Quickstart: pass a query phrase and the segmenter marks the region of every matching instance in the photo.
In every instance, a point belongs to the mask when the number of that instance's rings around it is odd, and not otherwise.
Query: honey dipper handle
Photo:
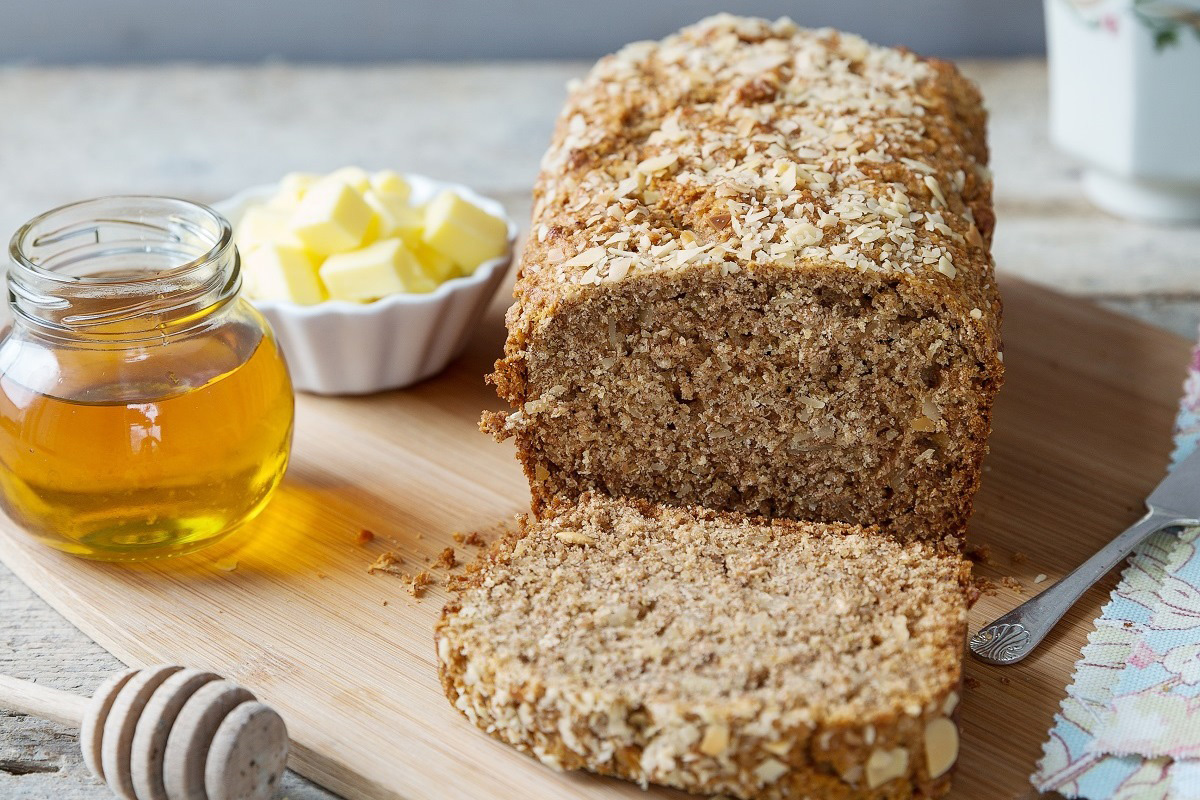
[[[0,675],[0,709],[31,715],[76,727],[80,727],[90,700],[85,697],[7,676]]]

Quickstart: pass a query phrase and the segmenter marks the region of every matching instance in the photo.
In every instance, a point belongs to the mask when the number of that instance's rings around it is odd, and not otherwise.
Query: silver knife
[[[1028,656],[1084,593],[1151,535],[1167,528],[1200,525],[1200,448],[1173,468],[1146,500],[1147,514],[1068,575],[1039,594],[982,628],[970,639],[969,646],[973,654],[982,661],[998,665],[1014,664]]]

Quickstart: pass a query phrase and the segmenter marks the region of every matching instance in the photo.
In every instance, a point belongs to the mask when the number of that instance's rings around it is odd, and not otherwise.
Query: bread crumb
[[[964,684],[968,689],[973,690],[977,689],[981,684],[979,680],[969,674],[964,677]]]
[[[386,607],[387,606],[389,605],[388,600],[387,601],[386,599],[382,601],[382,605]]]
[[[221,570],[227,572],[233,572],[238,568],[239,562],[236,558],[225,558],[227,559],[218,560],[215,564],[216,567]]]
[[[414,575],[410,575],[399,567],[404,560],[392,551],[388,551],[379,556],[376,560],[368,569],[368,573],[383,572],[400,578],[409,584],[408,589],[409,593],[415,597],[421,597],[424,593],[426,588],[435,581],[428,571],[422,571]],[[388,605],[386,599],[382,605]]]
[[[423,596],[427,586],[433,583],[433,578],[427,571],[423,571],[410,578],[409,593],[415,597],[419,598]]]
[[[455,532],[451,535],[456,544],[482,547],[487,543],[478,532],[473,532],[466,534],[459,532]]]
[[[1034,584],[1039,584],[1047,580],[1047,575],[1043,573],[1039,573],[1033,580]]]
[[[1011,555],[1011,560],[1013,564],[1021,565],[1028,562],[1028,558],[1022,551],[1014,551]]]
[[[365,545],[371,542],[375,537],[375,532],[365,528],[360,530],[356,538],[357,545]]]
[[[998,592],[998,588],[994,582],[986,578],[978,577],[973,582],[976,589],[980,595],[995,596]]]
[[[1001,585],[1019,594],[1024,594],[1024,588],[1018,580],[1010,576],[1003,576],[1000,580]]]
[[[1011,679],[1006,676],[999,676],[999,682],[1007,686],[1011,684]]]
[[[379,556],[367,569],[368,574],[372,574],[379,572],[400,576],[406,575],[398,566],[403,563],[403,559],[392,551],[387,551]]]
[[[433,566],[448,569],[453,569],[458,563],[453,547],[446,547],[440,554],[437,559],[433,562]]]

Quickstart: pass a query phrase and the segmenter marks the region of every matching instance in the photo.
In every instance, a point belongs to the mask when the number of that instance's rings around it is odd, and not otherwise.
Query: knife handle
[[[1087,590],[1130,554],[1138,545],[1151,535],[1165,528],[1181,524],[1185,521],[1152,507],[1146,515],[1069,574],[1034,597],[980,629],[970,640],[969,648],[976,657],[989,664],[1007,665],[1019,662],[1032,652],[1056,624]]]

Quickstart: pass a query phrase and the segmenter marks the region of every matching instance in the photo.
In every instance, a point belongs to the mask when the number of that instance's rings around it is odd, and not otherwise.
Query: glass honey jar
[[[7,298],[11,321],[0,344],[0,502],[11,519],[48,545],[79,556],[105,560],[142,560],[186,553],[217,541],[260,512],[286,470],[292,437],[294,398],[287,368],[267,323],[239,294],[242,274],[229,223],[209,208],[172,198],[129,196],[89,200],[52,210],[23,225],[11,240]]]

